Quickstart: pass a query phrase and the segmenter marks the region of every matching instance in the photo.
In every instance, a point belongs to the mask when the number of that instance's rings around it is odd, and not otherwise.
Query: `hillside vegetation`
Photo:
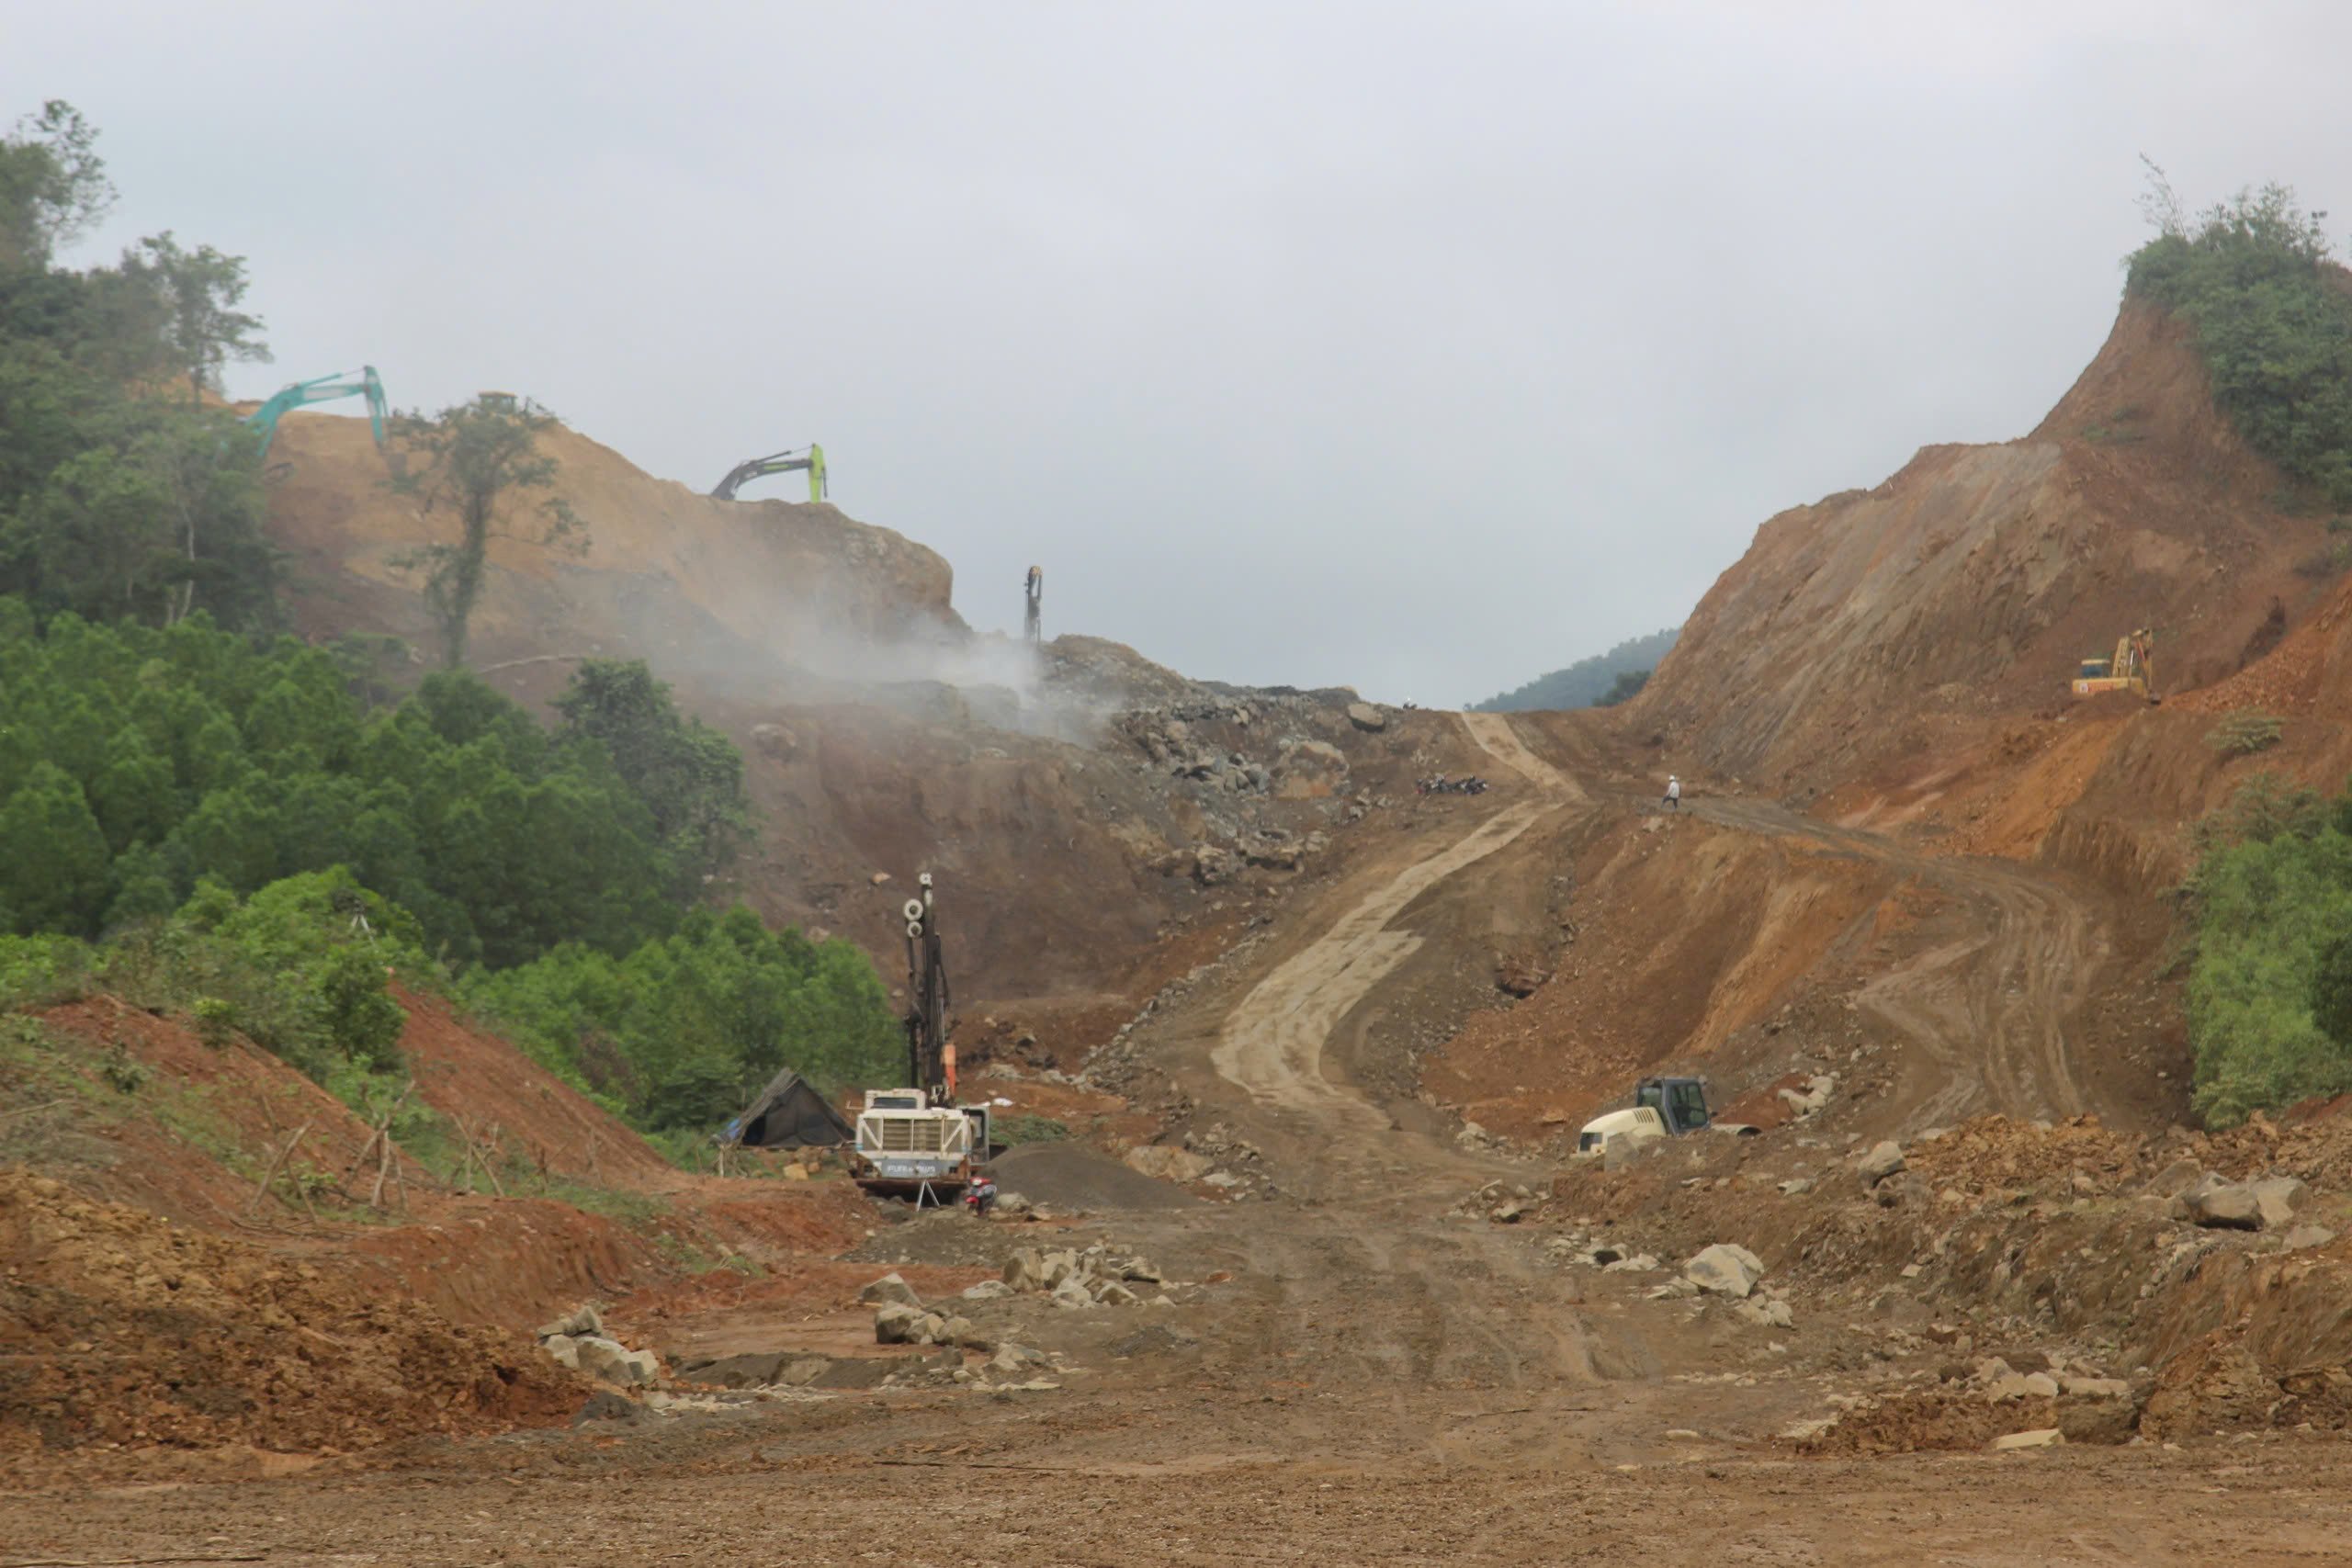
[[[2253,447],[2333,507],[2352,509],[2352,280],[2337,264],[2318,214],[2303,211],[2290,188],[2277,185],[2242,193],[2188,222],[2160,175],[2149,205],[2161,231],[2128,260],[2128,290],[2172,310],[2194,325],[2198,347],[2210,373],[2215,402]]]
[[[403,697],[371,679],[380,648],[311,646],[282,635],[277,559],[261,535],[260,442],[216,400],[224,363],[267,357],[259,318],[243,313],[244,261],[157,235],[109,265],[74,271],[56,257],[113,203],[93,131],[69,106],[54,102],[0,140],[0,1008],[45,1004],[101,987],[187,1018],[208,1038],[242,1033],[353,1099],[398,1075],[401,1012],[387,976],[466,997],[512,1026],[544,1062],[650,1126],[711,1125],[776,1066],[793,1065],[828,1086],[888,1071],[893,1028],[883,987],[863,953],[704,908],[751,830],[741,752],[724,736],[684,715],[642,662],[582,661],[547,726],[461,668],[434,674]],[[429,457],[435,431],[498,435],[496,460],[450,473],[470,525],[438,566],[474,576],[508,491],[529,492],[554,467],[531,452],[546,415],[483,403],[400,424]],[[454,594],[446,646],[457,663],[469,600]]]
[[[1473,705],[1472,711],[1490,712],[1568,709],[1613,705],[1637,693],[1648,674],[1673,647],[1680,630],[1676,626],[1624,641],[1603,652],[1539,677],[1520,687]]]

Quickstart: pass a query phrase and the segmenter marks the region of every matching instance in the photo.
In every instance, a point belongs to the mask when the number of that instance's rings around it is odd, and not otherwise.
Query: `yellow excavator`
[[[2071,685],[2074,696],[2089,696],[2115,691],[2133,691],[2154,703],[2161,700],[2155,690],[2155,678],[2153,667],[2153,632],[2143,627],[2120,638],[2110,658],[2091,658],[2082,660]]]

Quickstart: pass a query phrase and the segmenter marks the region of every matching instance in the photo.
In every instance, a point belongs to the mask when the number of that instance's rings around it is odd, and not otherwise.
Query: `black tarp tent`
[[[731,1145],[760,1147],[790,1147],[834,1145],[854,1141],[854,1128],[842,1113],[795,1072],[787,1068],[778,1074],[724,1131],[719,1141]]]

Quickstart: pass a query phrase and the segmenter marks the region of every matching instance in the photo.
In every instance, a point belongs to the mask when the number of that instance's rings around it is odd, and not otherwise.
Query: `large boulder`
[[[2309,1200],[2309,1189],[2302,1180],[2290,1177],[2267,1179],[2253,1183],[2251,1189],[2264,1229],[2283,1229],[2289,1227]]]
[[[1362,702],[1348,704],[1346,711],[1350,720],[1358,729],[1374,733],[1385,731],[1389,724],[1385,714],[1373,705]]]
[[[1285,739],[1272,773],[1275,797],[1291,800],[1329,798],[1346,793],[1349,772],[1347,757],[1336,747],[1325,741],[1307,739]]]
[[[921,1310],[924,1304],[917,1292],[895,1271],[869,1283],[861,1290],[857,1300],[863,1304],[876,1305],[885,1303],[895,1303]]]
[[[1015,1251],[1005,1262],[1001,1274],[1002,1283],[1015,1292],[1035,1292],[1045,1289],[1043,1260],[1038,1250],[1032,1247],[1023,1247]]]
[[[923,1344],[923,1321],[925,1314],[916,1308],[896,1302],[886,1302],[876,1308],[874,1320],[876,1339],[878,1344]]]
[[[1702,1291],[1736,1299],[1746,1299],[1767,1270],[1754,1253],[1737,1244],[1715,1244],[1701,1251],[1686,1263],[1683,1275]]]
[[[1898,1145],[1891,1141],[1882,1141],[1876,1145],[1857,1162],[1857,1171],[1865,1184],[1874,1187],[1887,1178],[1903,1170],[1905,1164],[1904,1152]]]
[[[1080,1271],[1078,1255],[1074,1249],[1060,1249],[1044,1255],[1041,1280],[1042,1288],[1048,1292],[1056,1292],[1065,1283],[1076,1278]]]
[[[2262,1207],[2254,1188],[2210,1176],[2175,1199],[2170,1212],[2177,1217],[2188,1220],[2201,1227],[2257,1230],[2263,1225]]]

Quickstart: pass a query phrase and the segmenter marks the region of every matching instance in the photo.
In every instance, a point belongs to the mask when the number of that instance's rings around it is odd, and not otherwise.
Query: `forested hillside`
[[[1473,710],[1488,712],[1567,709],[1604,705],[1623,701],[1638,692],[1647,674],[1675,644],[1679,626],[1623,641],[1610,649],[1540,677],[1518,688],[1474,705]]]

